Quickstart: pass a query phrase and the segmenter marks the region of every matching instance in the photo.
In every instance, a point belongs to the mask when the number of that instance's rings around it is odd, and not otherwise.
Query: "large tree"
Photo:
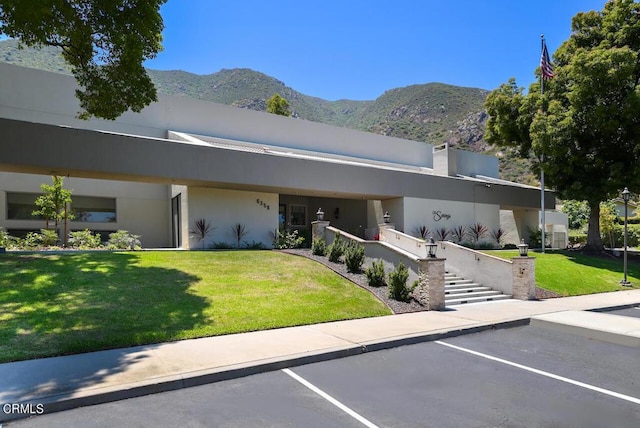
[[[640,166],[637,159],[640,154],[640,4],[630,0],[611,0],[605,4],[604,10],[579,13],[572,19],[572,35],[555,51],[553,63],[555,78],[544,81],[544,92],[541,96],[540,82],[532,84],[526,94],[512,78],[489,95],[485,105],[490,117],[487,124],[486,141],[499,146],[516,147],[523,156],[534,155],[536,174],[544,170],[546,182],[563,199],[587,200],[590,208],[587,249],[598,251],[603,249],[599,224],[600,202],[616,196],[627,185],[632,192],[640,186]]]
[[[87,119],[93,116],[113,120],[129,109],[138,112],[157,99],[156,89],[142,64],[147,59],[153,58],[161,49],[163,22],[158,9],[167,0],[0,0],[0,32],[18,40],[29,47],[46,45],[59,47],[80,87],[76,94],[82,109],[78,116]]]

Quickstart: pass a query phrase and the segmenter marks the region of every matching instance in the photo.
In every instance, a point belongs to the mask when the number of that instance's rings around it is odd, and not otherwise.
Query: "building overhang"
[[[2,131],[0,167],[2,171],[170,184],[354,199],[385,199],[407,197],[468,202],[499,205],[502,209],[539,209],[540,201],[539,190],[520,186],[510,183],[460,177],[436,176],[426,169],[369,163],[358,160],[339,160],[313,156],[294,155],[271,150],[241,150],[192,141],[179,141],[29,122],[0,118],[0,127]],[[555,201],[553,195],[548,193],[545,199],[546,208],[553,209]]]

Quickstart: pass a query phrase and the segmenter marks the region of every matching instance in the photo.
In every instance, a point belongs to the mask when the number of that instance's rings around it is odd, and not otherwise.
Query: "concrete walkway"
[[[613,315],[590,313],[584,317],[585,325],[579,326],[582,311],[640,304],[640,290],[627,290],[619,292],[535,301],[510,300],[463,305],[441,312],[423,312],[337,322],[207,338],[66,356],[0,364],[0,422],[40,412],[50,412],[186,387],[314,362],[479,331],[495,326],[526,325],[534,316],[539,322],[556,325],[574,324],[574,328],[613,332],[617,335],[636,337],[628,342],[633,346],[640,336],[640,319],[626,318],[623,328],[615,328],[620,318]],[[32,403],[18,411],[7,412],[7,404]]]

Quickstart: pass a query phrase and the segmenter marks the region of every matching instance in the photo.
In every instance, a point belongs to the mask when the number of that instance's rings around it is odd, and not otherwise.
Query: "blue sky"
[[[224,68],[250,68],[276,78],[304,94],[331,100],[342,99],[373,100],[389,89],[420,83],[441,82],[455,85],[493,89],[515,76],[519,85],[527,87],[534,79],[533,73],[540,61],[540,34],[544,33],[551,54],[570,34],[571,18],[579,11],[602,10],[606,0],[364,0],[282,1],[246,0],[224,1],[198,0],[169,0],[161,9],[165,24],[164,51],[145,65],[150,68],[165,70],[179,69],[199,74],[209,74]]]

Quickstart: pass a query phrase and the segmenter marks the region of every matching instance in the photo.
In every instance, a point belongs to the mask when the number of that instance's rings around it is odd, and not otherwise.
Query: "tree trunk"
[[[601,237],[600,232],[600,202],[589,202],[590,212],[587,237],[587,242],[585,247],[585,251],[596,252],[600,252],[604,250],[604,248]]]

